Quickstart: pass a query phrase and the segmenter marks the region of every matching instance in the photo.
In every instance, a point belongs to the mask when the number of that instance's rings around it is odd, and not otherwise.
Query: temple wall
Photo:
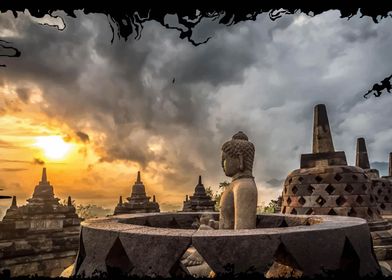
[[[9,259],[1,260],[0,265],[1,269],[9,269],[12,277],[22,276],[27,275],[34,275],[52,277],[58,277],[63,271],[65,269],[74,263],[77,254],[77,250],[71,250],[69,251],[43,254],[31,256],[20,257]]]

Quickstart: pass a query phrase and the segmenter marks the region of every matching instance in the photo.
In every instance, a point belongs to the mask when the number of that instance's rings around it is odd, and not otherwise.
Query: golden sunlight
[[[38,136],[40,137],[35,137],[36,141],[37,142],[33,145],[42,149],[44,153],[45,156],[49,159],[63,159],[67,154],[70,151],[72,144],[65,142],[61,136]]]

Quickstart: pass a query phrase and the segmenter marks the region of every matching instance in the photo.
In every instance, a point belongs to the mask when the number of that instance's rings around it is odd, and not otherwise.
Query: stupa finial
[[[13,209],[17,208],[17,203],[16,196],[13,196],[12,198],[11,209]]]
[[[326,108],[325,104],[319,104],[314,107],[313,137],[313,153],[320,153],[335,152],[334,147],[330,129],[328,117]]]
[[[390,152],[389,157],[389,169],[388,176],[391,176],[392,178],[392,152]]]
[[[137,176],[136,184],[137,182],[138,184],[142,183],[141,180],[140,171],[138,171]]]
[[[367,151],[365,139],[363,138],[359,138],[357,139],[356,156],[356,166],[357,166],[363,169],[370,169],[370,165]]]
[[[68,196],[68,199],[67,206],[71,207],[69,206],[73,206],[72,203],[72,201],[71,196]]]
[[[42,173],[42,175],[41,182],[46,183],[47,183],[47,178],[46,167],[44,167]]]

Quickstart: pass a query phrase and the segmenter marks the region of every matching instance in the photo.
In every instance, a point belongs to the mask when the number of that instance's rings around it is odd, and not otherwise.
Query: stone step
[[[374,250],[376,256],[379,261],[386,260],[392,260],[392,245],[375,245],[377,246],[373,246]]]

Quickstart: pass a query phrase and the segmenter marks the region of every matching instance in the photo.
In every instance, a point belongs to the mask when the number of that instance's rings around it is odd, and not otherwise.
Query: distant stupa
[[[202,178],[203,177],[199,176],[198,184],[196,185],[195,190],[193,196],[188,197],[188,195],[186,195],[186,199],[183,203],[183,207],[182,211],[185,212],[198,212],[211,211],[215,211],[215,202],[211,197],[207,195],[206,190],[202,182]]]
[[[146,195],[145,186],[141,180],[140,171],[138,171],[136,181],[132,187],[131,196],[127,198],[127,202],[123,202],[122,196],[120,196],[118,205],[115,207],[114,215],[123,214],[141,213],[160,212],[159,204],[155,200],[155,196],[153,196],[153,201],[151,202],[150,197]]]

